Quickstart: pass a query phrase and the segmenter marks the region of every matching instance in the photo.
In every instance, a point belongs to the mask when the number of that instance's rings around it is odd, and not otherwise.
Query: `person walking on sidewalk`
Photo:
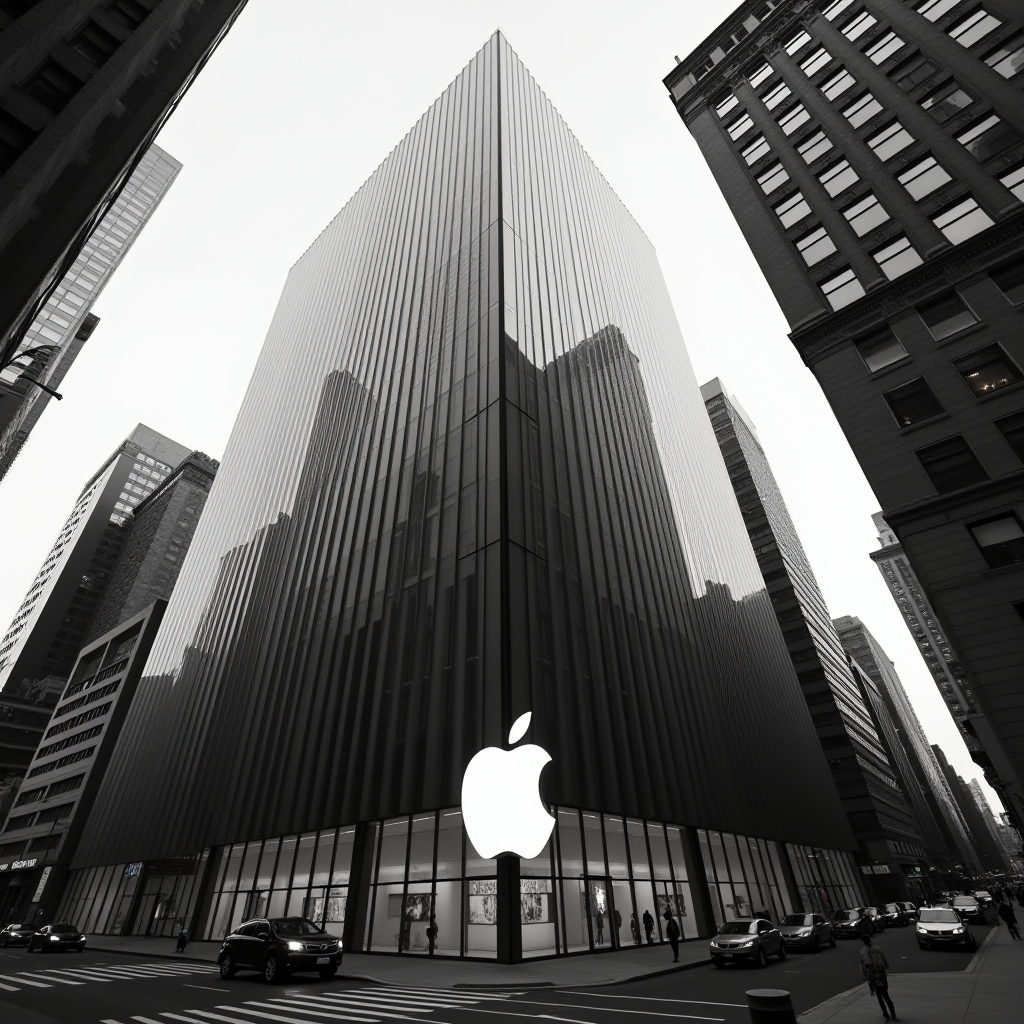
[[[663,916],[667,923],[666,928],[666,936],[671,946],[674,958],[674,962],[678,962],[680,930],[670,911],[666,910]]]
[[[1017,925],[1016,917],[1011,905],[1009,902],[1000,902],[997,909],[997,913],[1000,918],[1005,921],[1012,938],[1019,941],[1021,937]]]
[[[645,909],[642,919],[646,936],[647,944],[653,944],[654,919],[649,910]]]
[[[862,973],[868,983],[871,994],[877,997],[884,1019],[898,1020],[892,1001],[888,993],[887,970],[889,966],[883,950],[873,944],[871,935],[867,934],[862,936],[863,945],[860,951],[860,960]]]
[[[188,940],[188,933],[183,921],[181,924],[177,937],[177,945],[175,951],[177,953],[184,953]]]

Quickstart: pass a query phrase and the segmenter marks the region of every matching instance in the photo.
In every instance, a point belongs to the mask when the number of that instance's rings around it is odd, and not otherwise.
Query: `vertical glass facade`
[[[418,950],[421,915],[430,906],[463,907],[460,923],[440,926],[438,943],[468,955],[487,955],[497,900],[496,877],[466,851],[425,867],[455,835],[438,808],[458,808],[464,766],[483,745],[503,745],[513,720],[531,710],[530,735],[553,756],[540,782],[549,805],[580,808],[578,856],[568,824],[547,868],[521,872],[524,954],[621,943],[634,913],[693,903],[687,874],[674,861],[666,821],[841,848],[851,841],[746,536],[651,245],[502,37],[496,33],[292,268],[255,372],[79,853],[78,868],[317,831],[340,822],[380,822],[379,867],[360,944]]]

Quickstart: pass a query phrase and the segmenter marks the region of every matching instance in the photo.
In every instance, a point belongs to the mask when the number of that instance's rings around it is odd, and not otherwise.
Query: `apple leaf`
[[[524,736],[530,724],[532,712],[527,712],[516,719],[511,728],[508,739],[509,745],[514,744]]]

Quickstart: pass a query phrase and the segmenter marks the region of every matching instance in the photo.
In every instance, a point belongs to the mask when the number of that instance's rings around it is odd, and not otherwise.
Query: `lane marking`
[[[156,1021],[151,1018],[145,1017],[138,1015],[136,1015],[131,1018],[131,1020],[140,1022],[140,1024],[162,1024],[162,1022]]]
[[[53,969],[46,969],[48,973],[68,974],[75,978],[84,978],[90,981],[103,982],[110,982],[116,979],[91,975],[84,969]]]
[[[359,989],[360,992],[367,992],[392,993],[402,995],[408,994],[419,995],[435,998],[453,999],[464,1002],[474,1002],[494,998],[506,999],[510,994],[519,995],[524,994],[520,992],[508,993],[503,992],[479,994],[440,989],[431,989],[419,987],[376,986],[371,989]]]
[[[595,1024],[595,1022],[583,1021],[573,1018],[566,1018],[554,1016],[553,1015],[541,1014],[540,1017],[544,1019],[571,1022],[571,1024]]]
[[[24,985],[40,988],[44,988],[53,987],[52,984],[42,982],[27,980],[19,977],[3,975],[0,975],[0,979],[7,981],[15,982]]]
[[[310,1007],[340,1009],[347,1009],[372,1011],[377,1017],[408,1020],[419,1019],[404,1014],[380,1010],[370,1006],[357,1006],[349,1007],[345,1004],[325,1000],[324,1002],[306,1003],[300,1004],[306,1007],[305,1012],[314,1012]],[[321,997],[311,996],[293,997],[297,1000],[315,1000]],[[283,998],[272,1002],[286,1002]],[[359,1019],[359,1018],[347,1018],[343,1019]],[[396,1009],[391,1006],[390,1010]]]
[[[511,1011],[492,1010],[479,1007],[475,1007],[475,1012],[497,1015],[506,1015],[524,1017],[528,1017],[535,1020],[545,1015],[518,1013]],[[725,1018],[717,1018],[692,1015],[679,1014],[677,1015],[670,1015],[685,1019],[718,1022],[718,1024],[724,1024]],[[646,1011],[621,1011],[624,1012],[635,1012],[646,1013]],[[601,1009],[593,1007],[583,1007],[590,1009]],[[438,1022],[438,1024],[447,1024],[447,1022]],[[609,1012],[606,1010],[601,1010],[601,1012]],[[545,1004],[548,1005],[560,1005],[558,1004]]]
[[[219,1006],[216,1008],[239,1011],[272,1020],[286,1022],[286,1024],[319,1024],[319,1022],[303,1021],[293,1017],[285,1017],[256,1010],[250,1010],[243,1007]],[[333,1019],[347,1020],[377,1024],[376,1018],[360,1017],[338,1014],[332,1014]],[[280,1009],[272,1006],[273,1009]]]
[[[278,1010],[287,1009],[289,1005],[295,1007],[295,1011],[319,1017],[324,1017],[336,1020],[346,1020],[359,1019],[335,1012],[327,1012],[327,1008],[321,1004],[312,1004],[313,1008],[306,1004],[299,1004],[293,1001],[279,1007],[276,1000],[269,1003],[263,1003],[255,1001],[247,1001],[245,1006],[263,1007],[267,1009]],[[381,1014],[379,1015],[398,1019],[413,1020],[419,1019],[405,1015],[391,1014]],[[253,1013],[258,1011],[243,1009],[242,1012]],[[265,1014],[257,1014],[261,1016],[271,1016],[271,1019],[281,1019]]]
[[[707,1005],[747,1009],[747,1004],[738,1004],[698,1000],[689,1000],[655,997],[628,996],[602,993],[580,992],[568,990],[558,990],[562,994],[566,994],[585,997],[622,999],[663,1002]]]
[[[20,991],[20,988],[13,986],[0,983],[0,990],[4,990],[14,992]]]
[[[205,986],[186,983],[183,983],[183,987],[188,987],[196,989],[200,989],[208,991],[224,993],[230,993],[231,990],[216,988]]]
[[[161,1012],[160,1016],[186,1022],[186,1024],[208,1024],[208,1022],[191,1017],[186,1017],[176,1013],[166,1012]],[[252,1024],[251,1020],[250,1022],[239,1022],[239,1024]],[[163,1024],[163,1022],[158,1022],[158,1024]]]
[[[334,993],[324,994],[323,998],[337,999],[347,1001],[353,999],[359,1002],[367,1002],[377,1004],[389,1009],[416,1008],[428,1011],[440,1008],[457,1008],[474,1004],[449,1001],[444,1002],[432,1000],[421,997],[406,1000],[396,996],[386,996],[362,995],[361,990],[348,993]]]
[[[620,1009],[607,1007],[603,1008],[576,1004],[551,1003],[542,1001],[518,999],[516,1005],[526,1004],[553,1007],[592,1009],[598,1009],[602,1012],[612,1012],[630,1014],[636,1014],[635,1010]],[[646,1015],[691,1019],[714,1021],[724,1021],[724,1018],[704,1017],[682,1014],[663,1013],[656,1011],[641,1011]]]

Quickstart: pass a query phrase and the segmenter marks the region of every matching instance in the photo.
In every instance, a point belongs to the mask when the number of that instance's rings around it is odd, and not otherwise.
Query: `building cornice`
[[[896,280],[871,291],[851,305],[790,333],[790,338],[808,367],[829,355],[853,338],[913,310],[917,306],[984,272],[993,265],[1024,250],[1024,206],[973,238],[934,256],[919,267]]]

